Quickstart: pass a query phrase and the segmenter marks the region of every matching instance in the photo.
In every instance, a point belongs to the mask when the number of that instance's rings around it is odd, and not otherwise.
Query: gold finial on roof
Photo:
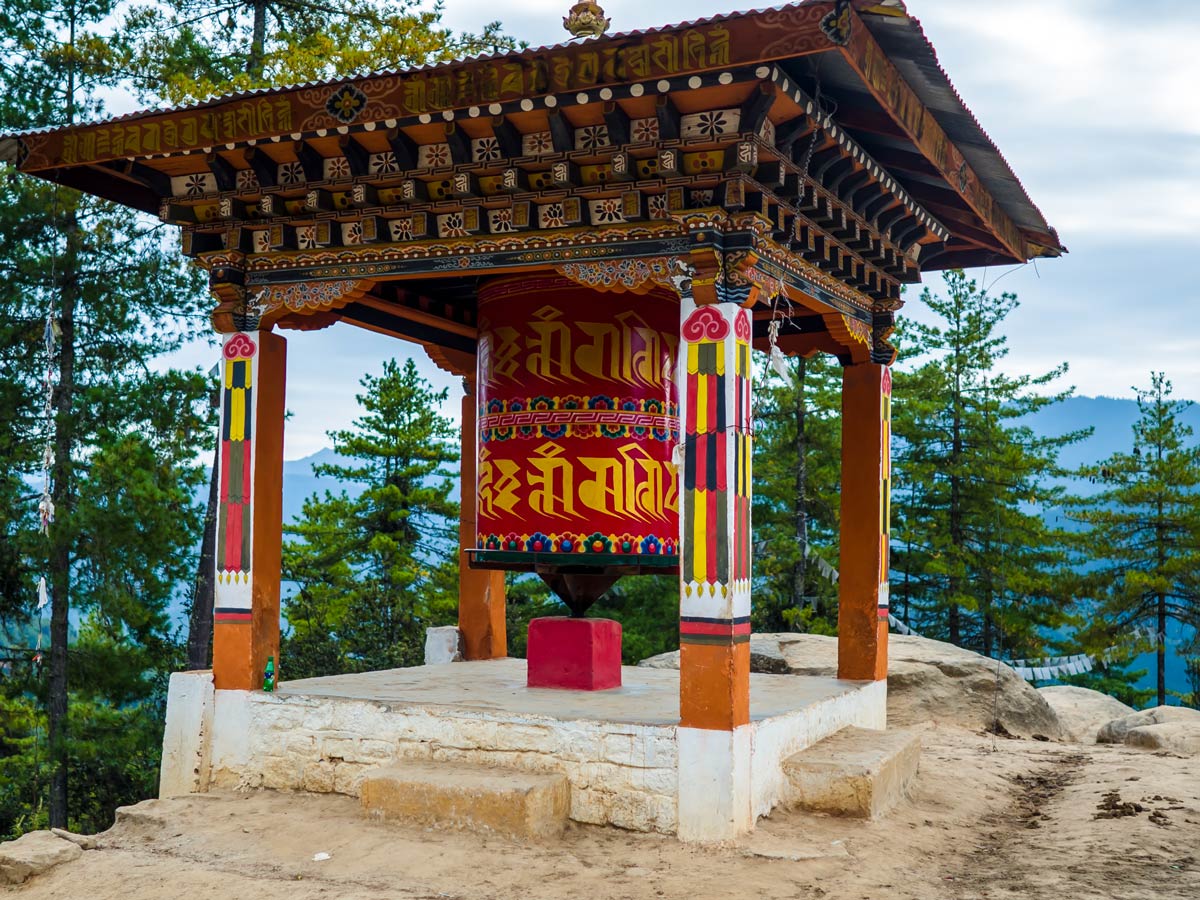
[[[610,25],[610,19],[606,17],[602,8],[592,0],[582,0],[572,6],[563,21],[564,28],[576,38],[589,37],[600,37],[607,31]]]

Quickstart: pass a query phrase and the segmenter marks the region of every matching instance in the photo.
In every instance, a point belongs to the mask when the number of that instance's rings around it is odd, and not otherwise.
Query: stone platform
[[[172,676],[160,792],[165,796],[223,787],[257,787],[359,795],[365,774],[382,766],[402,766],[405,760],[442,761],[565,775],[570,783],[570,816],[574,821],[673,834],[677,831],[679,794],[677,733],[679,684],[676,671],[624,667],[622,687],[597,693],[527,688],[525,661],[505,658],[283,682],[276,693],[212,690],[209,673],[179,673]],[[751,800],[755,817],[788,800],[790,787],[783,770],[783,760],[848,726],[885,728],[886,683],[757,674],[751,676]]]

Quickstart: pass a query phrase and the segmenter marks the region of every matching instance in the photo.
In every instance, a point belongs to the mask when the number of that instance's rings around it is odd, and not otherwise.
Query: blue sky
[[[1132,396],[1132,386],[1147,384],[1151,369],[1168,371],[1180,396],[1200,399],[1200,332],[1183,324],[1200,297],[1193,271],[1200,259],[1200,5],[1186,0],[908,0],[909,13],[920,19],[961,96],[994,140],[1071,252],[1062,259],[972,273],[987,286],[1018,293],[1022,306],[1010,317],[1008,371],[1038,373],[1067,360],[1071,367],[1066,381],[1085,395]],[[385,358],[413,354],[428,378],[452,391],[445,411],[457,419],[459,386],[429,363],[417,347],[342,324],[320,332],[289,332],[287,459],[300,458],[328,445],[325,431],[346,426],[355,414],[354,395],[363,372],[377,371]],[[499,17],[508,33],[539,46],[566,38],[560,22],[570,0],[527,0],[508,6],[482,0],[445,0],[444,23],[458,29],[476,29]],[[746,8],[734,0],[603,1],[615,32],[660,25]],[[213,348],[195,345],[173,359],[173,363],[208,368],[216,357]],[[903,314],[918,319],[923,313],[914,291]]]

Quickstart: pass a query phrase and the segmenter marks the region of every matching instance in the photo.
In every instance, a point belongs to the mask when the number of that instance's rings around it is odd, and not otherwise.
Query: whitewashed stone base
[[[195,738],[208,746],[194,751],[211,757],[211,776],[196,788],[268,789],[342,793],[356,797],[365,772],[407,760],[448,761],[567,775],[571,788],[570,817],[578,822],[673,834],[692,840],[724,839],[731,832],[744,831],[786,797],[782,760],[850,724],[866,728],[883,728],[887,685],[823,681],[819,691],[806,691],[802,676],[752,676],[752,723],[733,734],[717,733],[730,747],[700,747],[704,740],[677,726],[678,672],[625,668],[625,688],[594,693],[524,689],[524,661],[497,660],[325,679],[281,685],[280,693],[216,691],[211,729]],[[680,790],[681,781],[697,759],[707,758],[717,765],[723,752],[738,770],[736,791],[718,812],[709,793]],[[341,685],[354,684],[351,694],[369,689],[374,676],[402,678],[405,690],[380,691],[381,699],[329,695]],[[709,816],[726,823],[710,833],[700,827]],[[471,699],[454,705],[448,683]],[[768,714],[756,714],[756,697],[761,697]],[[788,710],[785,701],[794,691],[797,708]],[[681,827],[681,816],[699,825]],[[497,702],[483,702],[491,690]]]

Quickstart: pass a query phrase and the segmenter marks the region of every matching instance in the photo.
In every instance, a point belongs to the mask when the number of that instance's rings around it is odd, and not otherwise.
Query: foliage
[[[441,25],[442,3],[428,5],[410,0],[348,0],[335,4],[294,0],[229,0],[215,4],[199,0],[166,0],[135,6],[126,17],[125,30],[132,40],[123,59],[129,73],[140,73],[139,82],[146,92],[174,103],[267,86],[298,83],[393,70],[514,49],[518,44],[502,34],[499,22],[490,23],[478,34],[458,33]]]
[[[191,493],[200,476],[195,454],[210,439],[205,380],[198,374],[163,370],[151,361],[177,348],[202,326],[201,278],[183,265],[159,223],[71,190],[50,186],[0,170],[0,340],[4,386],[0,414],[1,530],[10,540],[0,558],[4,599],[0,612],[20,628],[35,601],[34,576],[47,576],[51,604],[49,649],[35,680],[3,678],[0,691],[13,708],[44,704],[47,714],[40,745],[19,742],[7,761],[10,768],[29,768],[21,808],[7,812],[0,829],[9,832],[44,815],[52,825],[103,821],[116,803],[141,799],[156,770],[156,676],[176,659],[165,610],[185,579],[199,524]],[[120,43],[103,35],[115,5],[104,0],[81,5],[70,0],[14,0],[0,19],[0,56],[5,88],[0,94],[0,130],[67,123],[101,114],[98,91],[118,82],[113,56]],[[102,739],[94,724],[147,721],[148,728],[127,727],[111,741],[140,741],[139,748],[114,746],[128,777],[112,775],[104,789],[89,779],[99,770],[89,742]],[[34,513],[39,496],[26,483],[44,461],[52,466],[51,490],[57,514],[47,536],[40,533]],[[72,615],[86,623],[68,654]],[[48,371],[53,384],[48,421],[43,390]],[[85,637],[101,656],[81,654]]]
[[[1098,615],[1092,617],[1082,636],[1092,647],[1110,643],[1137,625],[1147,626],[1155,633],[1165,637],[1168,618],[1196,627],[1200,622],[1200,505],[1197,501],[1197,489],[1200,485],[1200,447],[1191,441],[1192,430],[1178,419],[1190,403],[1172,399],[1172,385],[1163,373],[1152,373],[1150,389],[1137,391],[1140,418],[1133,427],[1132,452],[1118,452],[1082,472],[1105,487],[1102,491],[1075,504],[1077,518],[1087,527],[1086,539],[1093,562],[1086,581],[1101,603]],[[1165,640],[1157,641],[1157,703],[1166,703],[1165,670]]]
[[[892,580],[902,615],[929,637],[943,637],[991,656],[1002,649],[1019,656],[1036,654],[1043,648],[1042,630],[1065,625],[1072,596],[1071,535],[1047,524],[1040,511],[1067,500],[1057,456],[1063,447],[1087,437],[1089,430],[1042,438],[1021,419],[1071,396],[1071,389],[1046,394],[1040,393],[1065,373],[1065,365],[1041,375],[1006,376],[996,368],[1008,351],[1000,326],[1017,305],[1015,295],[992,296],[958,270],[945,273],[945,298],[925,289],[921,300],[938,318],[938,324],[910,324],[906,330],[904,363],[895,373],[893,496],[893,543],[899,550],[893,559]]]
[[[834,359],[816,356],[790,360],[787,377],[782,377],[766,364],[761,365],[756,393],[753,515],[755,539],[754,628],[759,631],[797,630],[831,634],[837,622],[836,587],[818,568],[813,557],[835,564],[838,541],[840,461],[840,368]]]
[[[389,360],[379,376],[365,375],[358,401],[364,412],[349,430],[329,433],[336,451],[348,464],[317,466],[316,473],[365,488],[356,496],[328,492],[305,501],[302,520],[288,531],[300,540],[287,542],[283,560],[284,579],[298,585],[295,593],[285,601],[285,613],[291,628],[283,663],[290,678],[421,664],[425,628],[454,622],[457,597],[457,502],[450,498],[453,486],[448,465],[458,460],[457,428],[438,412],[447,391],[434,391],[408,359],[403,366]]]

